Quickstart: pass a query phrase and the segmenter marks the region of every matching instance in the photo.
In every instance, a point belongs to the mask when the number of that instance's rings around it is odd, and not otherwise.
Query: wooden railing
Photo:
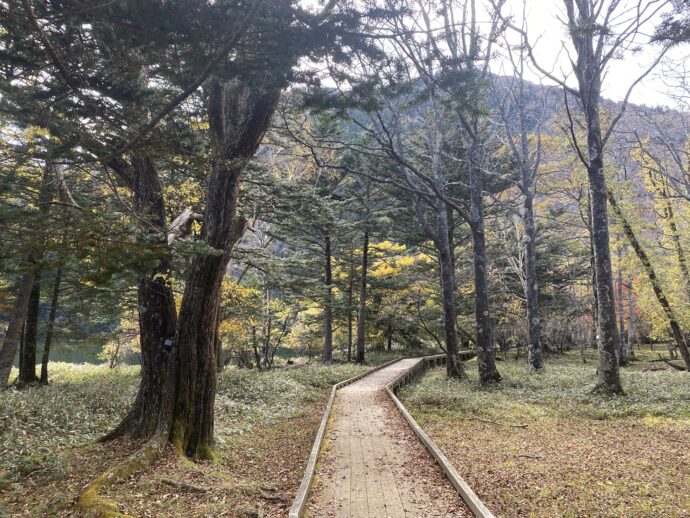
[[[413,381],[428,369],[446,365],[447,358],[445,354],[421,357],[417,363],[402,373],[394,380],[386,386],[386,391],[420,440],[434,458],[475,516],[482,518],[494,518],[491,513],[462,478],[450,462],[441,451],[418,425],[396,395],[399,389]],[[403,358],[398,358],[333,386],[330,397],[325,409],[301,484],[289,513],[289,518],[301,518],[304,513],[309,492],[313,481],[316,465],[337,390],[398,361]],[[473,350],[459,351],[459,359],[463,361],[472,358],[475,354]]]
[[[387,393],[419,439],[435,460],[475,516],[479,518],[494,518],[490,511],[469,486],[442,451],[423,430],[398,398],[397,393],[400,388],[411,382],[430,368],[445,365],[447,360],[447,355],[426,356],[413,366],[402,373],[393,381],[386,386]],[[474,351],[460,351],[460,360],[466,360],[471,358],[475,355]]]
[[[397,395],[399,389],[404,386],[410,383],[429,369],[441,366],[445,366],[447,362],[447,355],[444,354],[421,357],[421,361],[411,368],[404,372],[393,381],[388,386],[393,393]],[[474,357],[476,353],[472,350],[463,350],[458,353],[459,359],[464,362]]]

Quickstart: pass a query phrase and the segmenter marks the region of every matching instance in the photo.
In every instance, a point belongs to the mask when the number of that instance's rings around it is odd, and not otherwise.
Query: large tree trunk
[[[332,276],[332,262],[331,239],[327,230],[324,235],[325,249],[325,264],[324,262],[325,271],[324,280],[326,288],[326,294],[324,308],[324,345],[323,358],[324,362],[329,363],[332,361],[333,344],[333,299]]]
[[[525,225],[525,254],[526,258],[525,275],[525,289],[528,335],[528,363],[530,370],[538,371],[544,368],[540,338],[541,324],[539,310],[539,288],[537,272],[536,240],[537,236],[534,214],[531,178],[529,172],[523,174],[523,187],[525,191],[523,220]]]
[[[597,115],[592,115],[597,121],[594,126],[599,136],[599,144],[596,143],[596,135],[589,138],[595,142],[591,144],[590,155],[591,159],[588,173],[592,203],[592,216],[593,240],[598,310],[599,354],[597,391],[612,394],[622,394],[623,390],[620,378],[618,358],[618,333],[616,323],[615,301],[613,295],[613,279],[609,244],[608,215],[606,204],[606,189],[600,143],[601,138]]]
[[[179,372],[171,431],[171,440],[178,450],[189,456],[207,458],[212,455],[216,377],[214,343],[215,325],[212,321],[223,277],[234,245],[244,232],[246,220],[236,214],[239,191],[240,176],[248,161],[254,154],[263,137],[279,99],[280,89],[273,85],[266,87],[256,83],[248,84],[236,81],[223,84],[212,79],[209,90],[208,103],[209,125],[212,142],[212,171],[209,181],[202,230],[202,239],[207,246],[217,250],[216,254],[198,253],[192,261],[181,305],[175,342],[180,356]]]
[[[675,341],[680,351],[688,370],[690,370],[690,352],[686,343],[685,338],[675,315],[665,294],[651,262],[629,223],[612,192],[608,190],[607,194],[609,202],[616,216],[622,224],[624,232],[628,241],[642,264],[653,289],[654,294],[662,308],[670,326]]]
[[[356,363],[363,363],[365,359],[365,337],[367,282],[368,254],[369,240],[369,231],[365,226],[362,252],[359,303],[356,346]]]
[[[38,379],[36,375],[37,344],[38,326],[38,321],[40,305],[40,293],[41,287],[40,280],[36,278],[31,292],[27,309],[27,313],[25,325],[24,346],[22,350],[22,356],[18,380],[21,385],[28,385],[36,383]]]
[[[48,369],[50,354],[54,333],[56,314],[63,269],[59,265],[56,271],[51,300],[51,306],[47,326],[42,356],[40,380],[41,384],[47,385],[49,380],[48,375]]]
[[[22,327],[21,337],[19,347],[19,355],[18,362],[19,370],[21,371],[22,369],[23,353],[25,338],[25,332],[26,324],[24,321],[24,325]]]
[[[216,358],[216,369],[217,373],[221,373],[225,365],[223,354],[223,346],[219,330],[220,326],[222,313],[221,308],[221,300],[219,296],[215,309],[214,324],[215,327],[214,332],[214,346]]]
[[[477,360],[480,382],[484,384],[500,382],[501,377],[496,367],[492,333],[493,329],[489,305],[486,251],[484,221],[483,181],[478,158],[479,152],[478,143],[473,142],[470,151],[470,211],[473,246],[473,255],[475,291],[476,344],[477,348]]]
[[[616,321],[615,301],[613,295],[613,276],[611,263],[607,203],[607,191],[604,170],[604,145],[600,121],[599,106],[601,94],[601,70],[603,66],[600,55],[594,47],[595,31],[600,30],[596,24],[597,13],[591,12],[591,3],[578,1],[576,10],[572,0],[564,0],[568,16],[570,34],[577,53],[577,59],[572,63],[578,82],[578,96],[583,109],[587,132],[587,167],[592,218],[592,240],[594,251],[598,312],[599,339],[598,344],[598,381],[594,391],[610,394],[620,394],[624,392],[621,384],[618,360],[618,335]]]
[[[456,325],[457,314],[455,296],[456,287],[454,265],[454,255],[451,249],[450,232],[447,207],[443,201],[439,200],[436,203],[437,227],[437,244],[439,252],[440,279],[442,298],[444,335],[447,358],[446,366],[448,378],[462,378],[466,376],[464,369],[459,357],[459,344]]]
[[[588,203],[589,210],[588,211],[588,226],[590,249],[591,286],[592,294],[592,341],[593,347],[598,347],[598,342],[600,333],[599,326],[599,310],[595,263],[591,211],[591,203]]]
[[[141,359],[141,379],[137,395],[129,412],[119,425],[101,440],[110,440],[124,435],[136,439],[146,439],[161,433],[166,433],[171,414],[170,396],[174,390],[176,367],[176,352],[172,345],[176,327],[176,311],[174,297],[170,283],[170,263],[167,257],[165,205],[163,195],[163,188],[157,171],[152,161],[145,157],[136,156],[127,168],[116,169],[121,176],[125,177],[134,193],[134,208],[156,234],[154,242],[164,256],[155,267],[138,281],[138,304]]]

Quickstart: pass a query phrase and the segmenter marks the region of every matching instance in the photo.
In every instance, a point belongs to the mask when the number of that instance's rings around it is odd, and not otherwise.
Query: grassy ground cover
[[[262,373],[252,370],[229,368],[221,375],[216,405],[217,462],[212,463],[180,460],[169,450],[152,469],[137,474],[107,490],[104,496],[119,503],[122,511],[139,517],[285,516],[301,479],[331,385],[371,367],[340,364],[325,366],[313,361]],[[136,445],[122,440],[104,445],[93,442],[115,425],[125,413],[136,392],[138,381],[138,368],[64,364],[51,364],[53,381],[50,386],[0,392],[0,517],[4,512],[12,516],[77,516],[74,503],[82,487],[110,466],[133,451]],[[370,364],[385,361],[397,353],[370,357]]]
[[[690,375],[669,369],[657,370],[665,364],[651,361],[658,354],[644,351],[636,353],[641,360],[622,370],[626,397],[604,398],[588,393],[594,384],[596,363],[592,352],[587,353],[587,363],[583,364],[579,352],[550,356],[544,373],[528,374],[523,361],[508,359],[498,364],[504,380],[500,386],[486,390],[478,385],[475,365],[468,366],[469,380],[450,382],[439,368],[400,392],[405,404],[420,424],[446,453],[461,474],[497,516],[507,517],[600,516],[671,517],[690,516]]]

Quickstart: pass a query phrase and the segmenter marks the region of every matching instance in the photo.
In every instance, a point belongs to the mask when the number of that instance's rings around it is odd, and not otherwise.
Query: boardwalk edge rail
[[[337,390],[373,373],[401,360],[404,358],[400,357],[385,363],[384,363],[344,381],[338,383],[332,386],[330,397],[328,401],[319,427],[301,483],[289,513],[289,518],[301,518],[304,513],[307,499],[313,480],[318,456],[322,446],[328,421],[331,413]]]
[[[386,386],[386,391],[414,432],[439,465],[447,477],[476,517],[483,518],[494,518],[492,513],[473,491],[441,450],[421,428],[406,408],[397,397],[397,392],[399,388],[410,382],[431,367],[446,364],[446,355],[426,356],[418,363],[400,375],[393,381]],[[461,359],[468,359],[474,355],[474,351],[461,351]]]

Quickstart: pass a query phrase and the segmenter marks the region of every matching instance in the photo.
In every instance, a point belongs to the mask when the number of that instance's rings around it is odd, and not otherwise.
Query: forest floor
[[[368,356],[369,366],[338,364],[326,366],[314,361],[261,373],[254,370],[228,368],[221,375],[218,385],[215,429],[217,458],[215,462],[196,462],[180,459],[170,449],[152,468],[136,474],[106,490],[103,496],[116,502],[123,512],[139,517],[221,517],[286,516],[300,482],[332,384],[350,377],[401,354],[394,352]],[[138,387],[138,367],[117,367],[65,364],[51,364],[52,383],[47,387],[0,391],[0,517],[52,517],[79,516],[74,504],[82,488],[106,469],[135,450],[136,445],[123,440],[98,445],[95,440],[111,429],[127,411]],[[194,486],[185,488],[173,485],[177,482]]]
[[[544,373],[528,374],[523,359],[517,362],[513,353],[497,364],[504,380],[497,388],[479,388],[475,362],[467,365],[469,381],[448,381],[444,369],[436,369],[402,391],[401,398],[416,420],[443,450],[476,493],[498,517],[571,517],[590,516],[681,517],[690,515],[690,375],[665,368],[663,363],[649,361],[658,357],[656,351],[635,352],[640,359],[621,371],[627,396],[608,398],[589,394],[595,380],[596,362],[594,351],[587,351],[584,365],[579,352],[549,356]]]

